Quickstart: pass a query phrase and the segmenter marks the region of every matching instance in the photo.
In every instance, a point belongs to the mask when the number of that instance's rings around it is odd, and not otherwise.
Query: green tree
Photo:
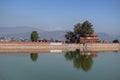
[[[82,33],[82,24],[78,23],[75,25],[74,26],[74,31],[76,38],[75,42],[78,43],[81,35]]]
[[[37,42],[39,37],[38,32],[36,31],[32,31],[31,36],[31,41],[33,42]]]
[[[82,23],[77,23],[76,26],[75,24],[73,29],[74,29],[73,33],[72,31],[67,32],[65,35],[66,40],[69,42],[79,43],[80,36],[81,37],[86,37],[94,33],[94,30],[92,26],[93,26],[89,21],[85,21],[81,24]]]
[[[70,31],[66,33],[65,36],[66,39],[68,43],[73,43],[75,40],[75,34],[71,31]]]
[[[93,25],[88,21],[84,21],[86,22],[83,22],[82,26],[82,30],[81,35],[82,37],[86,37],[89,36],[89,35],[94,33],[94,29],[92,27]]]
[[[74,32],[76,35],[81,34],[82,30],[82,24],[78,23],[75,25],[74,26]]]
[[[113,43],[119,43],[119,41],[117,40],[113,40]]]
[[[32,61],[35,61],[33,62],[37,61],[38,57],[38,53],[31,53],[30,56]]]

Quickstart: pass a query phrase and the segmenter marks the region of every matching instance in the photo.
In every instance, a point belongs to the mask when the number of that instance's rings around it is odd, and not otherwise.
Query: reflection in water
[[[113,51],[114,53],[118,53],[118,51]]]
[[[38,57],[38,53],[31,53],[30,55],[31,59],[33,62],[37,61]]]
[[[90,70],[92,66],[93,62],[92,57],[98,56],[97,55],[96,51],[95,53],[91,53],[87,51],[88,52],[79,52],[81,51],[77,49],[76,51],[70,51],[66,52],[65,56],[66,60],[68,60],[72,61],[73,59],[74,67],[79,70],[80,69],[84,70],[86,72]]]

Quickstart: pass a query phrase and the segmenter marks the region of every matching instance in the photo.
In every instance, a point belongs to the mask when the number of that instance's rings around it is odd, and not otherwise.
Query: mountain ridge
[[[23,26],[25,27],[0,27],[0,37],[6,36],[9,37],[13,37],[17,38],[22,37],[20,38],[30,39],[30,36],[31,32],[35,30],[36,32],[37,30],[40,36],[40,39],[49,39],[50,40],[51,39],[65,41],[65,37],[64,36],[67,31],[65,30],[58,30],[56,31],[42,30],[38,28],[30,27]],[[115,39],[116,39],[120,40],[120,35],[114,35],[108,34],[104,32],[100,32],[98,33],[94,33],[99,35],[99,38],[102,42],[103,40],[109,42],[110,42],[114,40]]]

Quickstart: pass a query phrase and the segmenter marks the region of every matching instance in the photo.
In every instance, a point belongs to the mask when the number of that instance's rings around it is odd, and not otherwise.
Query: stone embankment
[[[0,42],[0,52],[4,52],[5,50],[9,51],[14,50],[19,50],[17,51],[21,50],[26,51],[26,50],[29,51],[33,50],[31,51],[40,51],[38,52],[42,51],[51,50],[56,50],[69,51],[79,49],[82,51],[117,51],[115,50],[119,51],[120,49],[120,43],[94,43],[80,44],[73,44],[59,43],[48,43],[34,42]]]
[[[87,44],[83,47],[86,48],[88,49],[86,50],[95,51],[120,51],[120,43],[92,43],[90,44],[91,43]]]
[[[33,42],[0,42],[0,49],[64,49],[68,48],[75,49],[80,48],[80,44],[73,44],[59,43],[60,42],[56,43],[47,43]]]

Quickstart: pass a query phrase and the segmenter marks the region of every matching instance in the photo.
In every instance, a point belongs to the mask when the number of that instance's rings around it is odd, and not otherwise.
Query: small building
[[[93,34],[92,34],[87,37],[80,37],[80,43],[94,43],[98,42],[99,37],[97,36],[99,35]]]
[[[50,40],[44,39],[42,40],[38,40],[38,42],[50,42]]]

